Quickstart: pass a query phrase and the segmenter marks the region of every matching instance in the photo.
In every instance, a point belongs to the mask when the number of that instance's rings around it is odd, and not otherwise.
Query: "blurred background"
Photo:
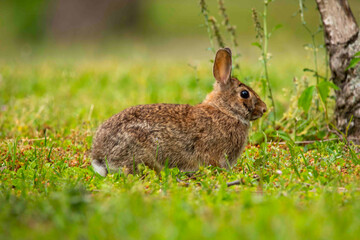
[[[186,59],[208,57],[212,54],[205,50],[210,46],[207,33],[198,0],[100,0],[34,0],[30,1],[18,0],[1,0],[0,5],[0,55],[5,56],[14,55],[63,54],[76,54],[77,56],[102,55],[108,54],[128,57],[136,55],[162,55],[169,58],[185,57]],[[302,26],[298,13],[299,5],[298,0],[276,0],[269,6],[269,24],[270,28],[278,24],[283,26],[272,38],[270,45],[270,51],[281,53],[290,56],[301,54],[302,46],[311,39]],[[260,13],[263,8],[263,1],[257,0],[227,0],[225,2],[231,24],[237,26],[236,32],[239,44],[239,52],[247,59],[258,50],[250,44],[256,40],[251,8],[256,8]],[[315,31],[319,24],[319,17],[313,0],[306,0],[306,6],[305,19],[309,27]],[[222,20],[216,0],[207,0],[210,15],[216,16],[220,25]],[[356,18],[360,20],[360,0],[348,0],[351,6]],[[223,35],[227,34],[222,27]]]
[[[0,0],[0,138],[22,136],[39,137],[45,128],[67,130],[81,127],[84,122],[91,122],[93,130],[103,120],[129,106],[164,102],[196,104],[201,102],[213,88],[212,63],[215,50],[219,47],[214,39],[211,45],[200,5],[200,0],[33,0]],[[319,112],[312,111],[313,119],[303,116],[298,106],[298,100],[304,89],[316,83],[314,71],[327,78],[330,76],[323,44],[323,32],[319,31],[320,19],[314,0],[301,0],[305,5],[304,17],[306,29],[299,18],[299,0],[275,0],[270,3],[268,9],[268,29],[280,28],[273,32],[269,41],[269,80],[274,94],[277,118],[281,121],[288,119],[291,125],[295,115],[306,122],[294,122],[303,128],[310,126],[307,121],[318,122]],[[238,45],[235,49],[231,36],[224,25],[217,0],[206,0],[209,16],[214,16],[226,46],[232,47],[234,62],[233,75],[255,89],[266,103],[271,106],[264,74],[260,49],[252,43],[257,42],[252,9],[256,9],[262,26],[263,0],[224,0],[231,25],[236,26],[236,37]],[[360,0],[348,0],[356,18],[360,20]],[[298,133],[297,140],[308,139],[306,134],[315,135],[319,132],[317,125],[310,130]],[[330,117],[334,106],[334,97],[331,93],[328,107]],[[315,34],[315,45],[312,40],[311,34]],[[264,116],[264,122],[272,118]]]

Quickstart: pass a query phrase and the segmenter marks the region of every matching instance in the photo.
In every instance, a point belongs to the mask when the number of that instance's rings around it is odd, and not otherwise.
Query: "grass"
[[[159,102],[184,103],[195,104],[201,101],[212,88],[211,62],[200,62],[195,69],[188,67],[186,62],[145,60],[137,61],[125,61],[105,57],[71,60],[39,58],[2,62],[0,63],[0,239],[140,239],[297,239],[356,239],[360,234],[360,169],[357,156],[351,155],[346,145],[339,141],[317,142],[304,146],[293,145],[290,140],[282,144],[275,142],[258,144],[252,140],[234,167],[228,170],[211,167],[202,168],[190,177],[176,169],[164,169],[159,176],[153,171],[143,166],[137,174],[125,176],[122,172],[111,174],[104,178],[94,173],[90,165],[89,153],[93,134],[96,128],[102,121],[123,109],[132,105]],[[280,113],[284,113],[291,105],[288,95],[284,97],[282,87],[292,88],[291,78],[302,59],[277,66],[275,61],[270,73],[275,82],[273,87]],[[256,86],[257,69],[249,62],[242,64],[243,74],[253,79],[250,84]],[[240,179],[241,185],[227,187],[225,183]],[[262,134],[255,122],[252,135]],[[291,129],[283,130],[291,135]]]

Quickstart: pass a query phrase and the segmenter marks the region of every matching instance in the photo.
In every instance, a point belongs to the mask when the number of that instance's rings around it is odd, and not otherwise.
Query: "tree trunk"
[[[319,11],[323,22],[326,46],[328,51],[329,57],[330,68],[332,72],[332,81],[340,88],[336,92],[336,99],[335,116],[338,129],[345,133],[349,125],[348,134],[349,138],[354,138],[358,139],[360,136],[360,69],[359,65],[352,69],[346,70],[351,60],[356,53],[360,51],[360,45],[359,28],[348,4],[347,0],[316,0]],[[352,121],[350,122],[351,117]]]

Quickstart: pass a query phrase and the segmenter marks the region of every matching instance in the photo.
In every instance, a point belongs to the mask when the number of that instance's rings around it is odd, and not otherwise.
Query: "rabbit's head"
[[[232,64],[231,51],[229,48],[222,48],[217,51],[213,68],[213,73],[216,80],[213,91],[205,98],[204,103],[212,105],[216,107],[221,111],[238,119],[246,122],[260,118],[267,110],[266,104],[264,103],[253,89],[238,80],[238,79],[231,77]]]

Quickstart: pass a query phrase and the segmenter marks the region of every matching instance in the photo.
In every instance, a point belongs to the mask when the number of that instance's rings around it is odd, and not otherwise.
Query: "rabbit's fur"
[[[124,167],[131,173],[136,165],[142,163],[158,171],[168,162],[168,167],[177,167],[181,170],[190,171],[198,169],[199,165],[210,165],[222,167],[227,167],[235,163],[246,143],[249,125],[249,121],[261,117],[266,110],[266,105],[252,89],[235,78],[231,78],[231,51],[227,48],[219,50],[216,54],[213,71],[216,80],[213,90],[202,103],[194,106],[177,104],[161,104],[141,105],[128,108],[113,116],[102,124],[97,131],[93,143],[91,156],[94,169],[102,176],[107,176],[108,170],[115,171]]]

